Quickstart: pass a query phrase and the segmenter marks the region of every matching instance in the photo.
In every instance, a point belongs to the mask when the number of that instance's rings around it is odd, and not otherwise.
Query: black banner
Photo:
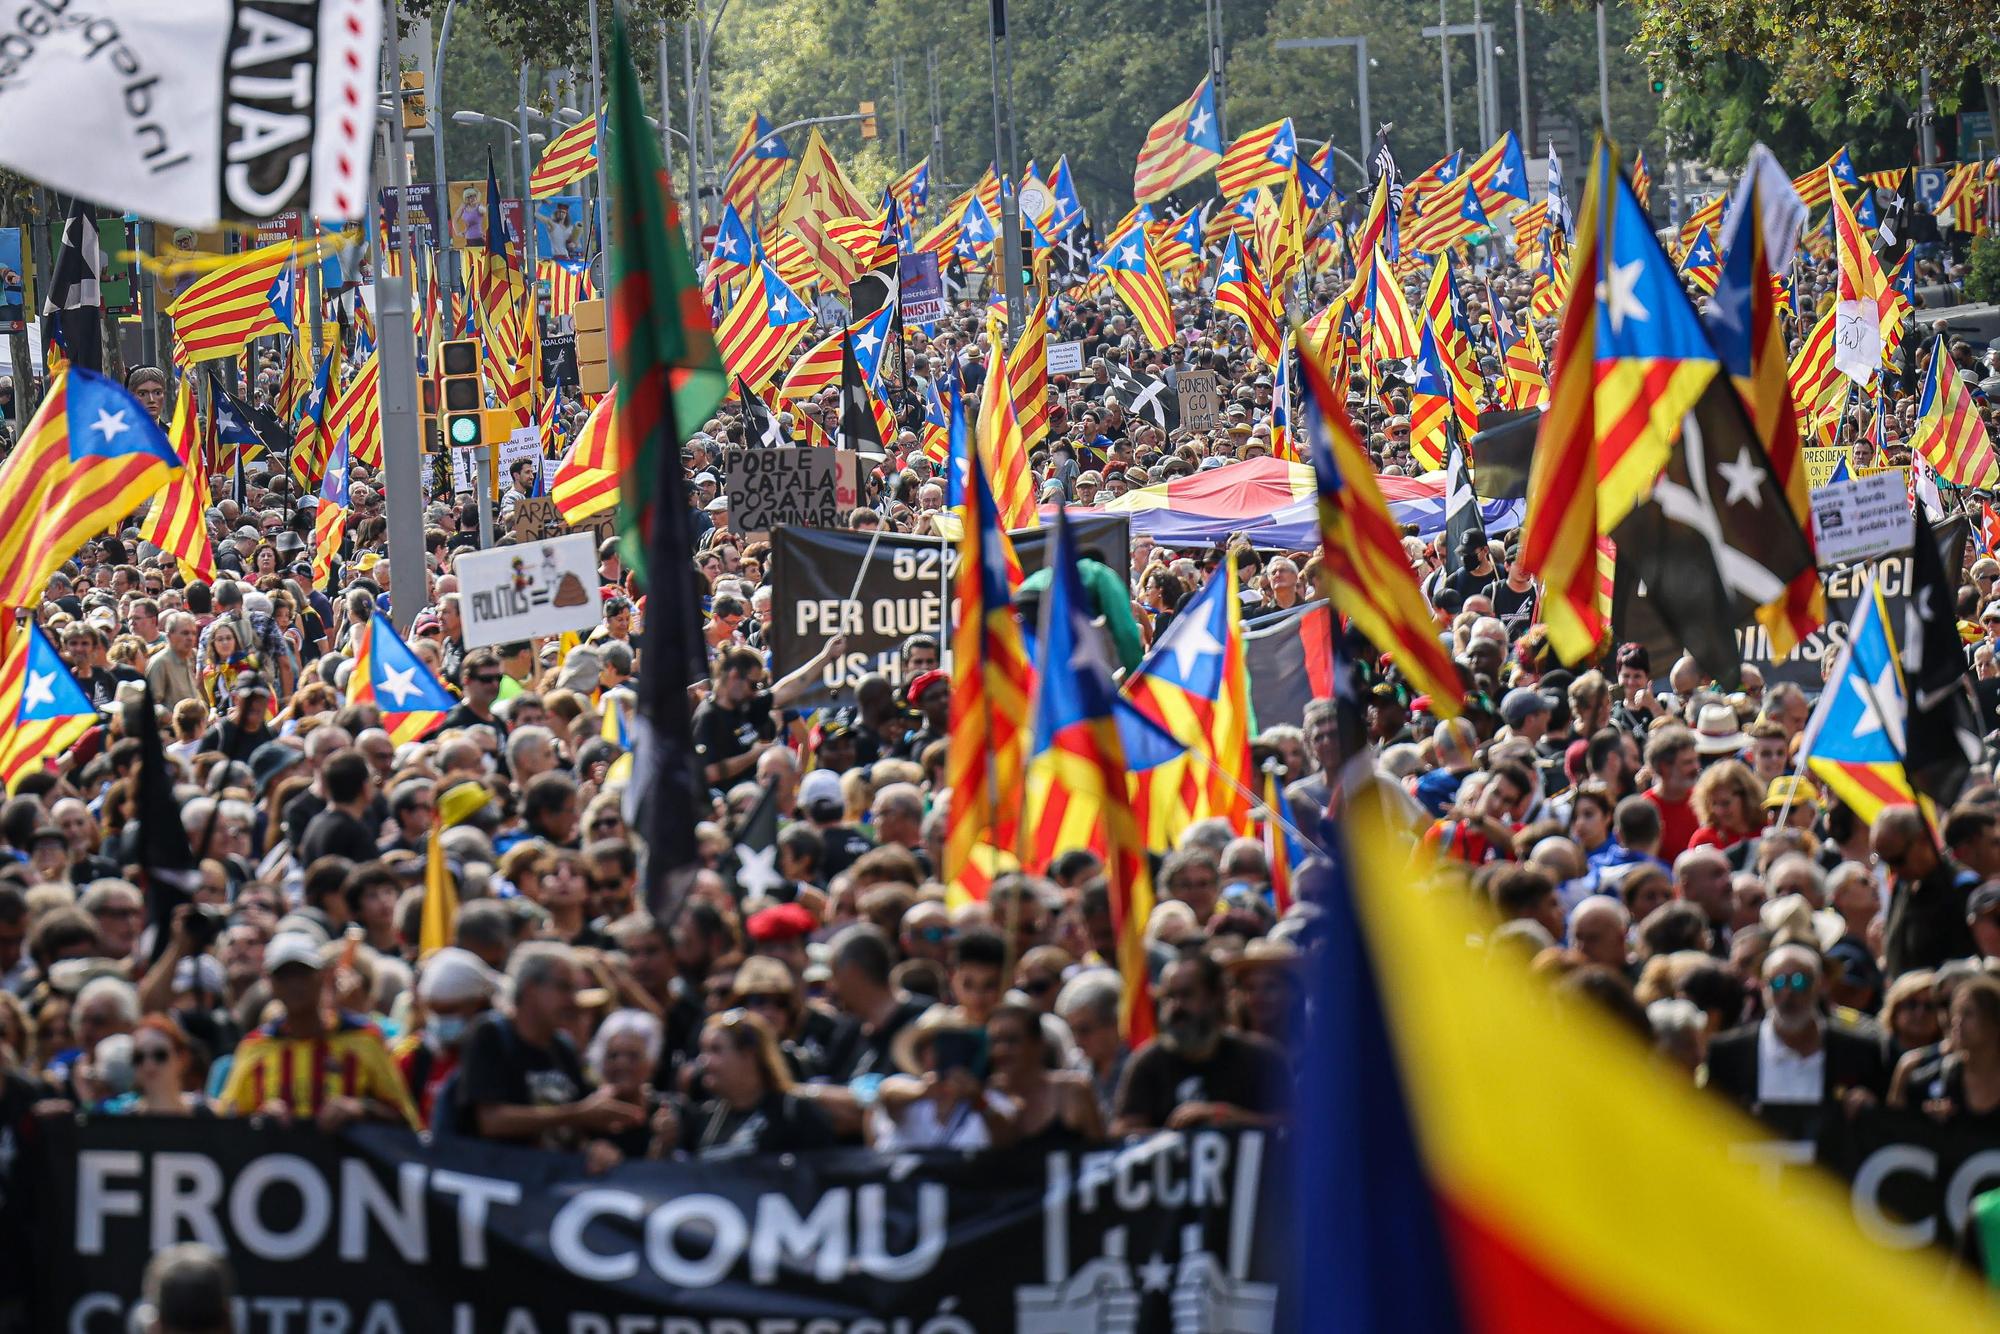
[[[1905,1249],[1934,1244],[1955,1250],[1968,1219],[1971,1200],[1982,1192],[2000,1188],[2000,1140],[1989,1126],[1943,1123],[1917,1113],[1870,1108],[1851,1118],[1836,1118],[1819,1142],[1817,1160],[1846,1177],[1854,1217],[1864,1234],[1887,1247]]]
[[[43,1121],[33,1327],[91,1334],[122,1332],[148,1257],[166,1245],[196,1240],[226,1251],[235,1269],[245,1334],[338,1330],[398,1334],[976,1334],[980,1331],[1225,1330],[1255,1334],[1296,1324],[1279,1307],[1287,1230],[1274,1140],[1260,1132],[1166,1134],[1103,1149],[886,1156],[860,1150],[706,1163],[637,1162],[586,1176],[577,1157],[371,1128],[341,1136],[249,1123],[135,1117]]]
[[[944,607],[957,566],[957,545],[935,538],[883,534],[878,538],[854,531],[780,527],[772,532],[771,575],[777,619],[770,636],[773,677],[783,677],[813,659],[835,634],[846,634],[847,650],[797,702],[805,710],[852,699],[854,683],[871,672],[883,672],[893,684],[902,684],[899,647],[910,634],[933,634],[947,649],[950,627]],[[1078,514],[1071,521],[1080,550],[1098,553],[1114,571],[1129,568],[1129,527],[1124,514]],[[1040,569],[1054,531],[1045,527],[1011,534],[1024,573]]]

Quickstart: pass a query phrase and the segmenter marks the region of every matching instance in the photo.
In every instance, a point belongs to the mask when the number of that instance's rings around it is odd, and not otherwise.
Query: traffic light
[[[861,137],[865,140],[875,140],[878,136],[878,128],[876,116],[876,104],[872,101],[861,101],[859,107]]]
[[[438,431],[439,387],[436,376],[425,375],[419,378],[420,449],[427,453],[437,449]]]
[[[402,91],[400,102],[403,127],[406,132],[421,130],[428,128],[428,114],[425,77],[423,71],[407,70],[400,73],[400,87]]]
[[[605,320],[605,304],[602,297],[577,301],[572,311],[579,390],[587,395],[609,392],[610,386]]]
[[[479,444],[483,436],[482,412],[484,405],[484,394],[480,371],[480,349],[477,339],[458,339],[444,342],[440,349],[444,443],[448,446],[459,447]]]
[[[1664,95],[1667,87],[1666,80],[1659,78],[1655,78],[1652,82],[1652,90],[1655,95]]]

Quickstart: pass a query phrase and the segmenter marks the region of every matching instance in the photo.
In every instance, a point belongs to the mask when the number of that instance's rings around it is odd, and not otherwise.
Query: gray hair
[[[1652,1030],[1655,1050],[1691,1061],[1699,1055],[1699,1041],[1706,1028],[1707,1015],[1699,1006],[1687,999],[1672,997],[1654,1001],[1646,1007],[1646,1015]]]
[[[614,1038],[627,1035],[638,1035],[643,1041],[649,1065],[657,1065],[664,1043],[664,1032],[660,1020],[649,1012],[635,1008],[620,1008],[606,1017],[587,1048],[587,1068],[601,1077],[603,1060],[610,1043]]]
[[[73,1013],[81,1014],[100,998],[109,997],[116,1010],[120,1021],[129,1025],[137,1025],[143,1012],[137,988],[123,978],[102,976],[92,980],[81,989],[72,1005]]]
[[[1216,817],[1196,821],[1184,831],[1178,843],[1178,848],[1183,851],[1193,848],[1200,848],[1209,852],[1219,861],[1222,854],[1234,836],[1233,827],[1227,819]]]
[[[1099,967],[1079,972],[1064,983],[1057,997],[1054,1013],[1065,1018],[1077,1012],[1087,1010],[1103,1023],[1116,1023],[1123,989],[1119,974],[1113,969]]]
[[[512,916],[498,900],[482,898],[461,903],[453,927],[454,942],[463,947],[479,946],[505,949],[513,939]]]
[[[539,746],[553,749],[555,736],[548,728],[537,725],[527,725],[517,729],[508,736],[506,743],[506,753],[510,767],[518,767],[521,760],[532,748]]]
[[[510,999],[516,998],[524,988],[544,983],[554,976],[559,967],[572,965],[575,957],[569,945],[554,941],[538,940],[523,944],[516,949],[509,961],[507,971],[510,984]]]

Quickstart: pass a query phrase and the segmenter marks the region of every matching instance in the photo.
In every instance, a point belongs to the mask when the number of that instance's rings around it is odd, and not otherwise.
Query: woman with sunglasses
[[[823,1011],[808,1007],[790,968],[778,959],[763,955],[754,955],[745,959],[735,973],[732,995],[737,1005],[763,1019],[772,1031],[793,1080],[804,1081],[819,1075],[824,1068],[826,1053],[838,1024]]]
[[[1042,1149],[1097,1143],[1105,1138],[1105,1130],[1098,1102],[1088,1077],[1072,1070],[1052,1069],[1040,1012],[1009,1000],[997,1006],[989,1016],[985,1031],[993,1085],[1018,1105],[1019,1144]]]
[[[158,1014],[144,1017],[131,1033],[134,1089],[106,1104],[103,1110],[112,1114],[171,1116],[213,1115],[199,1095],[188,1090],[193,1057],[186,1038],[172,1021]]]
[[[763,1016],[745,1008],[732,1008],[709,1018],[700,1035],[696,1072],[711,1096],[677,1110],[665,1112],[655,1120],[659,1152],[710,1161],[772,1153],[793,1153],[834,1146],[835,1134],[825,1114],[812,1099],[797,1091],[772,1028]]]

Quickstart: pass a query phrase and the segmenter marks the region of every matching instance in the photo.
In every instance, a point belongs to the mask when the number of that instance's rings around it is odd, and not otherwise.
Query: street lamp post
[[[1360,154],[1367,155],[1373,131],[1370,111],[1368,38],[1364,36],[1282,39],[1275,42],[1275,50],[1349,48],[1354,49],[1356,61],[1359,126],[1357,149]]]

